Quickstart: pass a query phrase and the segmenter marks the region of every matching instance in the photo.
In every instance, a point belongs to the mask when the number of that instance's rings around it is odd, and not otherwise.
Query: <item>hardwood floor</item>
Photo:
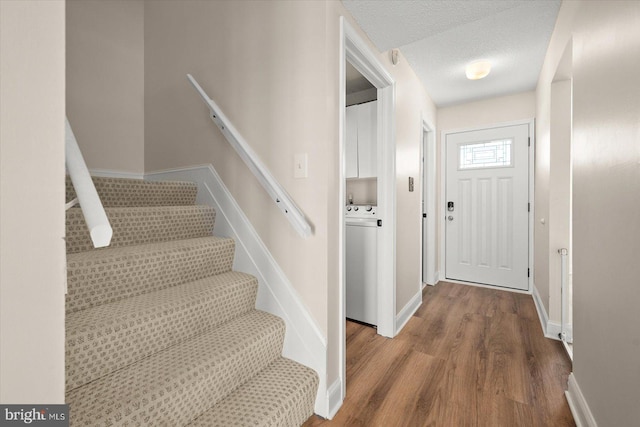
[[[468,426],[515,427],[526,426],[555,427],[575,425],[564,395],[564,389],[572,366],[560,342],[544,338],[532,298],[528,295],[443,282],[424,289],[422,305],[398,336],[392,340],[376,335],[375,329],[347,321],[346,333],[347,337],[347,393],[342,407],[331,422],[313,415],[303,427],[328,426],[438,426],[449,427]]]

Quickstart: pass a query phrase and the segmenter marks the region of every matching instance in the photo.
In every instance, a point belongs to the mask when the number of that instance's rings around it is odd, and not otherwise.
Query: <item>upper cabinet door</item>
[[[345,159],[346,167],[345,174],[346,178],[354,178],[358,177],[358,115],[357,106],[346,107],[346,130],[345,153]]]
[[[358,176],[362,178],[377,177],[377,101],[370,102],[358,105]]]

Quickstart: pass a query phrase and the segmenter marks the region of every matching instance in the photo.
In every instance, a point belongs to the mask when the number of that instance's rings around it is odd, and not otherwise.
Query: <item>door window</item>
[[[459,169],[473,169],[484,168],[513,167],[512,148],[513,139],[502,139],[485,142],[477,142],[459,145]]]

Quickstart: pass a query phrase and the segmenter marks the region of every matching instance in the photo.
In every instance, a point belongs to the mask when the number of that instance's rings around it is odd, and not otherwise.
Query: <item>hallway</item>
[[[424,289],[423,304],[399,335],[393,341],[377,335],[373,329],[347,321],[347,393],[343,406],[332,421],[325,421],[316,416],[309,419],[304,426],[479,426],[575,426],[574,422],[564,395],[564,385],[571,370],[571,364],[560,343],[543,337],[532,297],[528,295],[443,282]]]

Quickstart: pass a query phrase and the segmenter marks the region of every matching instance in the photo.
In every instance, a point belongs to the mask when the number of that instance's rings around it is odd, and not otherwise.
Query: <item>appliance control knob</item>
[[[352,208],[351,206],[347,206],[346,210],[349,212],[353,209]]]
[[[359,209],[360,208],[356,206],[355,208],[354,206],[354,211],[358,211]]]
[[[372,205],[368,205],[366,208],[366,210],[367,212],[371,212],[373,208]]]

